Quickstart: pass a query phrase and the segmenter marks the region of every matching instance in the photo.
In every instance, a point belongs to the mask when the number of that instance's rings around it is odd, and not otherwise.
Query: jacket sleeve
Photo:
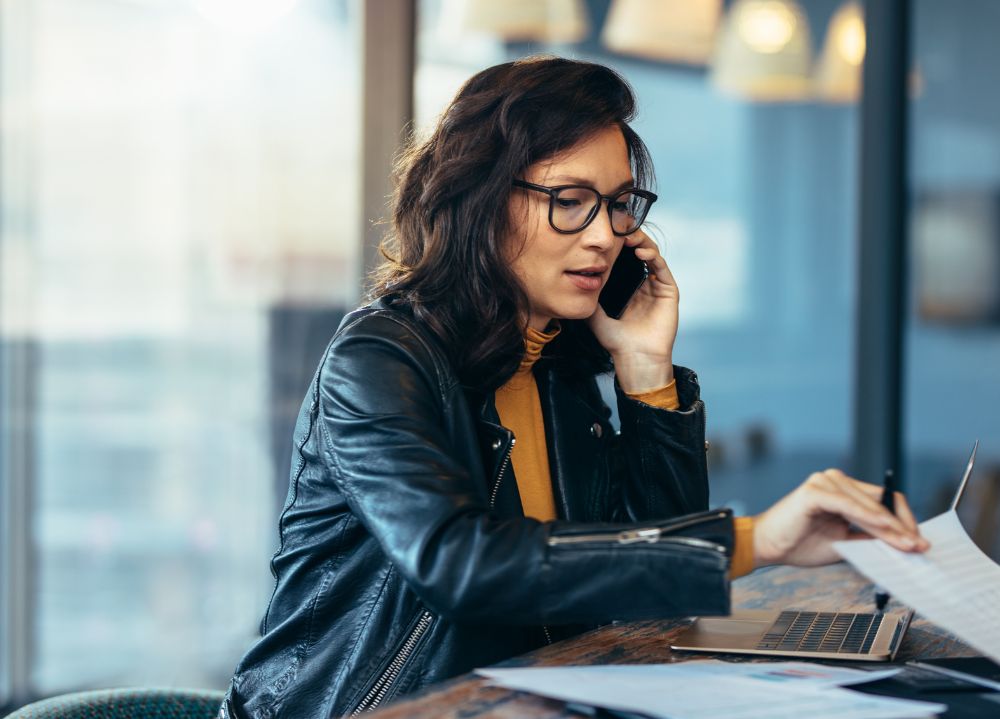
[[[705,411],[695,373],[687,368],[675,366],[674,371],[680,404],[677,410],[660,409],[631,398],[615,383],[621,429],[609,457],[611,475],[610,516],[613,521],[633,522],[675,517],[708,509],[708,484],[705,442]]]
[[[386,556],[428,608],[455,621],[506,621],[512,624],[558,624],[729,612],[728,566],[732,548],[732,520],[728,512],[707,513],[664,524],[633,525],[542,523],[528,518],[502,519],[491,513],[484,480],[468,462],[468,451],[451,445],[461,433],[449,424],[469,415],[449,410],[448,402],[461,400],[461,393],[444,389],[429,347],[405,324],[391,316],[372,315],[342,330],[329,349],[318,378],[318,422],[324,457],[333,481],[346,498],[352,512],[378,542]]]

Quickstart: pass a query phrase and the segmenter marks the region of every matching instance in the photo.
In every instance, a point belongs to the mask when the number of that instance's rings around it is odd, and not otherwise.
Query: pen
[[[881,504],[892,513],[895,514],[894,498],[895,490],[894,471],[890,469],[885,471],[883,489],[881,497]],[[875,591],[875,603],[877,612],[882,613],[889,600],[889,594],[880,587],[876,586]]]

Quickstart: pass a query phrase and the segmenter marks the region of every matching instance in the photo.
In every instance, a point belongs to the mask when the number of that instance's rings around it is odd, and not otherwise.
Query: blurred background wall
[[[857,330],[868,308],[858,305],[862,73],[866,44],[863,7],[843,0],[530,0],[0,0],[0,708],[71,689],[132,684],[223,686],[252,637],[273,582],[266,568],[287,483],[290,425],[320,354],[343,313],[358,303],[381,229],[393,153],[406,136],[406,120],[425,133],[463,80],[484,66],[544,51],[601,62],[618,69],[637,89],[641,111],[635,126],[654,154],[660,199],[649,219],[683,291],[676,361],[699,370],[707,406],[713,503],[758,512],[813,470],[855,464],[858,385]],[[984,548],[996,552],[1000,461],[1000,103],[990,71],[1000,64],[1000,5],[990,0],[912,0],[908,25],[906,243],[901,474],[921,518],[934,514],[952,489],[975,437],[982,440],[977,481],[964,518]]]

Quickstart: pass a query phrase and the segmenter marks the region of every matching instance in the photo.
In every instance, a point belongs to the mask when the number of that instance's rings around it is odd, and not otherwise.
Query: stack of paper
[[[908,554],[895,549],[880,540],[843,541],[834,545],[838,552],[857,569],[893,595],[933,622],[941,626],[994,660],[1000,662],[1000,567],[979,549],[965,531],[953,510],[919,524],[921,532],[931,543],[931,549],[922,554]]]
[[[477,673],[504,687],[571,702],[670,719],[798,719],[802,717],[848,719],[901,719],[930,716],[947,710],[944,705],[867,695],[840,688],[845,685],[884,678],[897,673],[895,669],[871,672],[794,662],[772,663],[730,663],[714,661],[693,661],[666,665],[629,665],[508,669],[479,669]]]

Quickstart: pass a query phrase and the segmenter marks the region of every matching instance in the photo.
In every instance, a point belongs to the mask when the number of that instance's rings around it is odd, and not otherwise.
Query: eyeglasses
[[[597,217],[602,201],[606,201],[613,234],[617,236],[629,235],[639,229],[657,195],[651,192],[639,189],[625,189],[613,195],[603,195],[590,186],[568,185],[548,187],[514,179],[513,185],[549,195],[549,222],[553,229],[566,235],[582,231]]]

